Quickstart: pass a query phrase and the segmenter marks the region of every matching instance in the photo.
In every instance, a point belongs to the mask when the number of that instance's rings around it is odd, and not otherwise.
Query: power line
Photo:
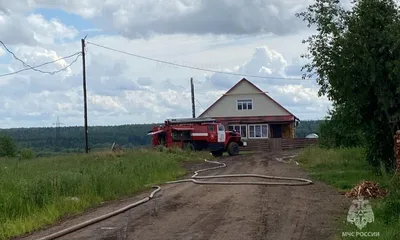
[[[90,44],[106,49],[124,54],[148,60],[157,62],[171,65],[179,67],[210,72],[223,74],[236,76],[253,78],[272,79],[296,80],[310,80],[312,79],[294,78],[274,77],[263,76],[251,75],[235,73],[226,72],[196,67],[165,61],[152,58],[139,55],[112,48],[94,43],[90,42],[86,43]]]
[[[202,104],[201,104],[199,100],[196,99],[197,103],[202,107],[205,112],[206,108],[204,108]]]
[[[22,72],[22,71],[31,70],[52,75],[58,73],[67,69],[68,68],[77,61],[81,52],[77,52],[71,55],[66,57],[60,58],[51,62],[44,63],[38,66],[36,66],[32,67],[32,66],[26,63],[15,55],[4,43],[4,42],[0,40],[0,44],[3,45],[4,49],[12,55],[17,61],[21,62],[24,67],[28,67],[18,71],[10,73],[8,73],[0,75],[0,77],[6,76]],[[35,68],[41,67],[45,65],[59,61],[63,59],[69,58],[74,56],[77,55],[76,59],[73,61],[67,66],[59,70],[51,72],[43,71]]]
[[[34,70],[39,71],[35,68],[37,68],[50,64],[57,62],[61,60],[70,58],[76,56],[76,58],[69,64],[65,67],[61,69],[51,72],[40,71],[40,72],[48,74],[53,75],[57,73],[65,70],[75,63],[81,55],[81,52],[77,52],[77,53],[64,57],[48,62],[35,66],[31,67],[32,66],[16,71],[10,73],[0,74],[0,78],[1,77],[12,75],[25,71],[30,70]]]

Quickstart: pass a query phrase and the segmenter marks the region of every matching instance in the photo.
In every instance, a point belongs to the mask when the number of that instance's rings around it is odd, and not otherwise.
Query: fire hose
[[[200,176],[196,176],[201,172],[213,170],[226,167],[227,165],[221,162],[205,160],[206,162],[221,165],[214,167],[208,168],[195,171],[191,178],[187,179],[166,182],[165,184],[173,184],[187,182],[192,182],[196,184],[200,184],[221,185],[280,185],[293,186],[308,185],[314,183],[310,180],[302,178],[282,177],[254,174],[232,174],[222,175]],[[40,240],[52,240],[71,233],[88,226],[106,219],[120,214],[132,208],[136,207],[145,203],[149,201],[154,198],[155,194],[161,190],[161,187],[157,186],[152,186],[156,189],[151,192],[149,196],[141,200],[111,212],[98,217],[93,218],[89,220],[75,225],[55,233],[46,236],[39,239]],[[242,182],[202,181],[195,180],[197,179],[204,179],[227,178],[236,178],[238,177],[250,177],[268,179],[287,180],[298,181],[298,183],[282,182],[266,182],[246,181]]]

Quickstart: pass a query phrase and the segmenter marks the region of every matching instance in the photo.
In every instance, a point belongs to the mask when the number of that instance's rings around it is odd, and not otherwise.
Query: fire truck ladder
[[[176,124],[193,123],[205,123],[216,122],[216,119],[210,118],[183,118],[179,119],[167,119],[166,122],[172,124]]]

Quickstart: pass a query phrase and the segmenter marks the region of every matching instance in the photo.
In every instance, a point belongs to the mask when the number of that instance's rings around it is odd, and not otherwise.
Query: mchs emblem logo
[[[365,227],[368,223],[372,223],[374,220],[374,216],[371,205],[370,205],[368,200],[364,200],[361,196],[361,198],[352,201],[352,204],[349,209],[347,217],[347,221],[351,223],[356,225],[360,230]]]

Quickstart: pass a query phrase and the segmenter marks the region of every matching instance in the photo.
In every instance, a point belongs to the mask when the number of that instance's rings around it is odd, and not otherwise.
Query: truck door
[[[218,139],[218,135],[216,134],[217,130],[216,132],[216,126],[211,124],[207,126],[209,139],[209,142],[217,142]]]
[[[217,135],[218,133],[218,142],[225,142],[225,129],[223,125],[222,124],[218,124]]]

